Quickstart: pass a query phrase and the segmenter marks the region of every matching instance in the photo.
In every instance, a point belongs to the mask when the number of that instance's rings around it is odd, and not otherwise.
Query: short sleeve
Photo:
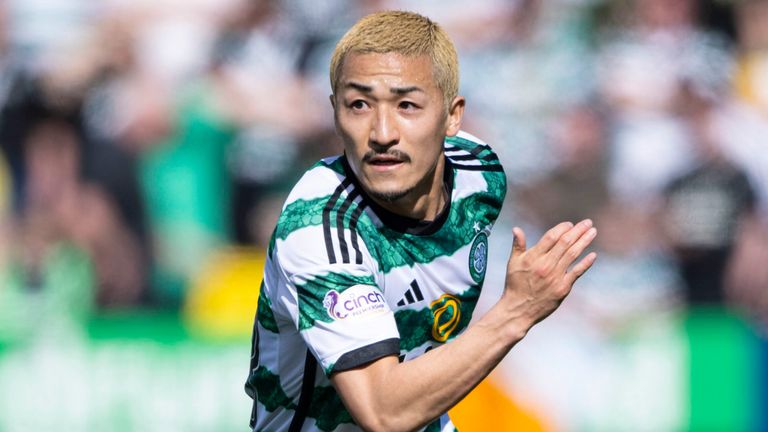
[[[399,334],[393,313],[376,281],[374,272],[370,267],[371,260],[365,259],[361,265],[354,262],[330,262],[324,248],[311,246],[323,244],[322,230],[310,227],[292,234],[276,244],[273,257],[279,280],[277,297],[291,313],[296,328],[309,349],[321,365],[326,374],[353,368],[385,356],[399,354]]]

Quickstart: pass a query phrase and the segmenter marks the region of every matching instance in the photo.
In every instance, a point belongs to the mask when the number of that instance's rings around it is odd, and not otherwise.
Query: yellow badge
[[[459,323],[461,315],[460,303],[459,299],[449,294],[443,294],[441,297],[431,303],[430,306],[433,316],[432,336],[434,340],[441,342],[445,342],[456,328]]]

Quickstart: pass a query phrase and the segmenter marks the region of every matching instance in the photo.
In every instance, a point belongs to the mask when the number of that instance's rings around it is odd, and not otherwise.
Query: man
[[[331,62],[332,102],[337,130],[344,143],[345,155],[323,160],[309,170],[288,197],[271,242],[254,330],[252,364],[245,391],[255,400],[250,426],[258,431],[455,430],[445,413],[477,385],[534,324],[550,314],[568,293],[574,281],[594,263],[594,252],[572,265],[596,235],[590,221],[562,223],[547,232],[541,242],[527,251],[524,233],[517,227],[503,296],[493,308],[472,326],[467,327],[484,279],[487,254],[487,237],[501,207],[506,189],[505,176],[497,157],[486,144],[460,130],[465,101],[458,93],[458,69],[455,49],[443,30],[424,16],[406,12],[381,12],[362,18],[338,43]]]

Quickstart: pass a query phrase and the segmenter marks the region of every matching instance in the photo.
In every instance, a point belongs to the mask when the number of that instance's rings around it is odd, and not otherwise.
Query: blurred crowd
[[[263,254],[283,200],[293,182],[317,159],[341,152],[328,99],[328,62],[336,40],[360,17],[377,9],[414,9],[441,23],[455,40],[461,61],[461,92],[468,99],[464,129],[491,144],[501,156],[510,182],[509,200],[495,233],[511,245],[511,224],[521,225],[534,237],[559,221],[592,217],[600,231],[597,242],[598,263],[581,284],[572,308],[607,326],[661,309],[700,305],[724,305],[738,311],[763,330],[768,320],[768,0],[697,1],[693,0],[479,0],[470,7],[460,1],[166,0],[162,1],[0,0],[0,340],[20,339],[33,332],[41,317],[62,316],[82,320],[102,311],[142,308],[183,308],[220,251],[247,250]],[[244,283],[256,291],[258,280]]]

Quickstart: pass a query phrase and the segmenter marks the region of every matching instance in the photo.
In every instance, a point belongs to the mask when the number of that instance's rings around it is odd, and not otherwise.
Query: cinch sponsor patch
[[[367,315],[378,314],[387,310],[387,306],[384,297],[375,287],[368,285],[356,285],[347,289],[340,293],[335,290],[329,291],[324,298],[323,304],[329,316],[335,320],[339,320]]]

